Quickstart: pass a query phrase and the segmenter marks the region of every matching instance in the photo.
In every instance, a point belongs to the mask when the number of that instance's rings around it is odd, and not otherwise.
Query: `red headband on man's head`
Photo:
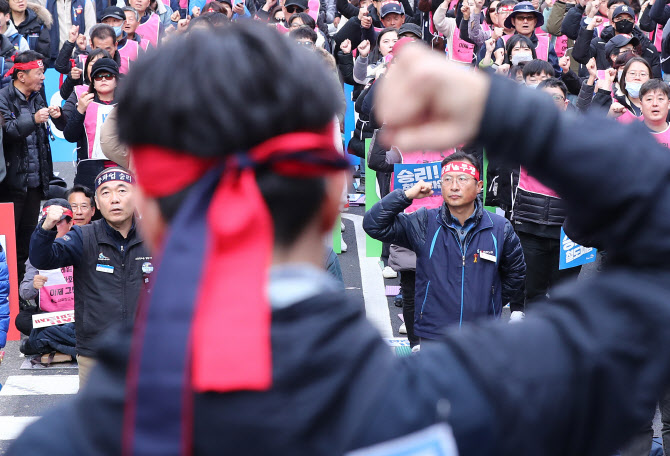
[[[475,166],[469,163],[465,162],[460,162],[454,161],[446,164],[442,167],[442,171],[441,175],[444,176],[444,174],[451,172],[455,172],[469,174],[477,180],[479,180],[479,172]]]
[[[15,70],[26,71],[40,68],[44,68],[43,60],[36,60],[32,61],[23,63],[16,63],[6,72],[5,77],[11,75]]]
[[[334,128],[331,123],[320,132],[296,132],[284,134],[270,139],[244,153],[229,156],[225,160],[214,158],[200,158],[187,153],[150,145],[132,147],[131,153],[135,164],[137,181],[146,195],[157,198],[174,194],[194,183],[220,163],[225,167],[206,214],[208,229],[208,252],[204,262],[203,274],[196,294],[197,299],[191,334],[191,383],[195,391],[267,390],[272,384],[272,359],[270,339],[271,315],[267,292],[268,269],[271,263],[274,240],[272,219],[256,181],[255,168],[262,167],[280,175],[290,177],[318,177],[348,167],[348,161],[335,149]],[[231,345],[230,340],[245,342]]]

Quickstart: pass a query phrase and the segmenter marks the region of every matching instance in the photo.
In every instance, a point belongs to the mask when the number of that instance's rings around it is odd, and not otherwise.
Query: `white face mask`
[[[539,83],[526,83],[526,85],[528,88],[535,89],[538,87]]]
[[[638,98],[642,84],[637,82],[632,82],[630,83],[626,83],[626,90],[628,94],[631,98]]]
[[[518,65],[523,62],[528,62],[532,60],[532,54],[530,53],[515,53],[512,57],[511,61],[513,65]]]

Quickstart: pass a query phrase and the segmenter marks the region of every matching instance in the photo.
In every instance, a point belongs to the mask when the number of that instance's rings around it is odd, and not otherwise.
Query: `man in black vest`
[[[142,240],[136,232],[134,215],[135,209],[133,176],[121,168],[110,168],[100,173],[95,180],[96,186],[95,199],[103,218],[85,226],[76,226],[64,237],[56,240],[55,223],[61,218],[63,207],[51,206],[42,225],[36,227],[31,239],[30,250],[30,262],[39,269],[50,269],[74,265],[75,301],[75,329],[77,336],[77,358],[79,365],[80,387],[84,384],[94,363],[96,338],[105,330],[116,323],[133,322],[139,294],[153,269],[151,262],[152,258],[147,252]]]

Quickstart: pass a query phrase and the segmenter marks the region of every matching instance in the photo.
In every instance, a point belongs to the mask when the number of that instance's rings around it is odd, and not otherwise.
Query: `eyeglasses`
[[[307,41],[297,41],[297,44],[310,48],[312,48],[316,45],[311,41],[305,40]]]
[[[635,71],[630,71],[626,73],[632,77],[638,77],[642,78],[650,76],[648,72],[640,71],[641,72]]]
[[[446,175],[442,177],[442,181],[444,184],[448,184],[448,185],[455,181],[460,186],[467,184],[467,183],[470,179],[477,180],[472,177],[464,174],[459,175],[454,177],[450,175]]]
[[[79,205],[75,204],[72,204],[70,205],[73,211],[80,209],[83,211],[84,211],[88,210],[91,206],[87,204],[83,204]]]
[[[115,76],[111,74],[107,73],[105,74],[97,74],[92,78],[96,81],[100,81],[105,80],[109,81],[115,79]]]
[[[297,6],[294,6],[293,5],[285,7],[286,11],[291,14],[300,13],[304,12],[303,11],[303,9]]]
[[[515,18],[515,19],[523,22],[527,21],[529,22],[536,18],[535,17],[534,15],[517,15]]]
[[[565,97],[561,96],[562,95],[554,94],[556,95],[552,95],[553,100],[557,102],[561,102],[565,100]]]

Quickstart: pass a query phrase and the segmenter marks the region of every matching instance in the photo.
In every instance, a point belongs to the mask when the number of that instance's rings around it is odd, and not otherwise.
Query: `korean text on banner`
[[[75,319],[74,310],[70,310],[72,311],[68,311],[45,313],[37,314],[33,315],[33,328],[38,328],[59,325],[69,323],[74,323]]]
[[[595,248],[582,246],[569,239],[562,228],[561,228],[559,264],[559,270],[580,266],[595,261],[597,251]]]
[[[441,195],[440,166],[440,162],[431,162],[433,163],[411,164],[394,164],[393,183],[393,189],[399,189],[408,190],[421,180],[431,185],[435,195]]]

